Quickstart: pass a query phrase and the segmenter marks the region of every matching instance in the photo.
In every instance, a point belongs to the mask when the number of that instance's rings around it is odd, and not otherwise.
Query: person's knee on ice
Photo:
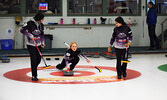
[[[70,69],[72,71],[78,63],[80,59],[79,57],[75,57],[71,62]]]
[[[62,64],[58,64],[56,67],[57,69],[62,70],[64,70],[62,69],[66,67],[65,60],[64,58],[61,63]]]

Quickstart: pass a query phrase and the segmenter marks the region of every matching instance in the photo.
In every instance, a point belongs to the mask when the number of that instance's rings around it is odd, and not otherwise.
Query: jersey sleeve
[[[24,24],[20,31],[22,34],[30,38],[31,38],[35,37],[29,32],[28,31],[28,27],[30,26],[31,22],[26,22],[28,23]]]
[[[84,55],[81,51],[80,55],[86,59],[87,60],[89,59],[85,56],[87,55]]]
[[[70,53],[71,52],[67,51],[64,56],[65,62],[67,67],[69,64]]]
[[[127,42],[131,42],[132,40],[132,31],[128,26],[128,36],[129,40],[128,38],[129,41]]]
[[[115,40],[116,36],[115,28],[111,38],[110,43],[110,45],[114,45],[113,44]]]

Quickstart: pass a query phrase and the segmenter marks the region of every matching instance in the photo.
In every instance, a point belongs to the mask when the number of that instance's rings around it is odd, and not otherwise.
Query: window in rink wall
[[[61,0],[26,0],[26,14],[33,14],[39,12],[37,11],[41,11],[45,13],[46,14],[56,14],[60,15],[61,11],[60,12],[61,8],[61,5],[60,7],[61,3]]]
[[[3,15],[12,14],[10,15],[15,14],[20,14],[20,0],[0,0],[0,15]]]
[[[104,0],[68,0],[69,2],[68,1],[69,5],[68,3],[69,7],[69,12],[68,10],[69,14],[70,15],[101,15],[102,13],[102,1]]]
[[[167,14],[167,0],[147,0],[147,5],[150,1],[153,2],[155,4],[155,8],[156,8],[158,14]],[[147,6],[147,10],[148,12],[148,8]]]
[[[139,7],[140,5],[139,0],[107,0],[108,2],[107,1],[108,5],[107,7],[108,13],[109,14],[139,14],[139,10],[140,12]]]
[[[157,12],[160,14],[167,14],[167,0],[156,0]]]
[[[121,14],[122,15],[129,15],[127,16],[131,15],[133,16],[134,15],[140,15],[141,9],[140,9],[141,4],[141,0],[68,0],[68,15],[103,15],[107,16],[108,15],[112,15],[117,16]]]

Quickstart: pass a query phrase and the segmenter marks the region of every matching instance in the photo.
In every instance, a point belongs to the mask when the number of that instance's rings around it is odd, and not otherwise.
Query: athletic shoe
[[[118,80],[119,79],[123,78],[121,76],[117,76]]]
[[[124,74],[123,72],[123,74],[124,79],[127,75],[126,71]]]
[[[32,79],[32,81],[38,81],[38,78],[33,76]]]

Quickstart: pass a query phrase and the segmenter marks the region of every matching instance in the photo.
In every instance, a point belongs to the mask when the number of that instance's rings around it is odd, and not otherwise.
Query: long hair
[[[73,44],[76,44],[77,46],[79,45],[75,42],[71,42],[70,47],[71,48]]]
[[[116,18],[115,21],[123,25],[127,25],[124,20],[121,16],[120,16]]]

